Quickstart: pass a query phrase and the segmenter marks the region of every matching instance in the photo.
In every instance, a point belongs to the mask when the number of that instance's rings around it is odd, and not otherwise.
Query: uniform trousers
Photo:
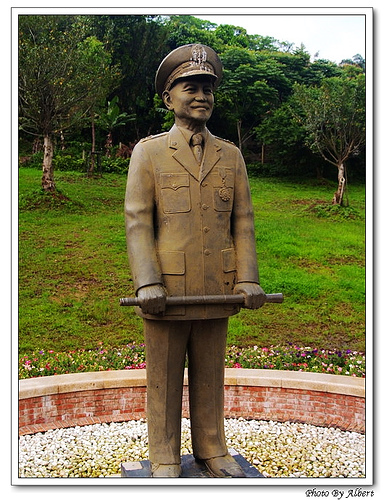
[[[184,371],[186,355],[188,362],[189,403],[193,453],[195,458],[202,459],[223,456],[227,453],[224,429],[224,378],[226,343],[228,318],[176,321],[144,319],[144,330],[146,346],[147,372],[147,418],[150,462],[158,464],[180,464],[182,403]]]

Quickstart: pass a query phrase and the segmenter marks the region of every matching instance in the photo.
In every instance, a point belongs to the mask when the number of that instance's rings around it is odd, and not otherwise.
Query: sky
[[[329,60],[338,64],[344,59],[352,59],[354,55],[359,54],[366,59],[365,34],[365,15],[320,15],[314,14],[308,15],[304,14],[298,15],[291,14],[287,15],[259,15],[255,14],[243,15],[201,15],[195,14],[195,17],[213,22],[217,24],[229,24],[245,28],[248,34],[256,34],[264,36],[270,36],[280,41],[287,41],[299,48],[302,43],[313,61],[316,54],[317,58]]]

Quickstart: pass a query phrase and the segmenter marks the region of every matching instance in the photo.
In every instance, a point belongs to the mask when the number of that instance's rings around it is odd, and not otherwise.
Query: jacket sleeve
[[[135,147],[132,154],[129,167],[125,199],[125,223],[128,255],[135,291],[144,286],[154,284],[162,283],[162,275],[156,252],[154,221],[155,199],[155,184],[151,160],[145,149],[144,144],[138,143]]]
[[[254,218],[252,201],[247,173],[245,163],[240,151],[238,149],[238,157],[236,171],[234,197],[234,201],[231,225],[234,244],[236,252],[237,266],[237,282],[248,282],[259,283],[259,275],[255,241]]]

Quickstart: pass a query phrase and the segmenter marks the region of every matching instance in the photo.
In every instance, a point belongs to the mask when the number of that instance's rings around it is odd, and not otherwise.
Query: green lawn
[[[56,172],[56,182],[61,194],[53,201],[39,192],[41,174],[38,170],[23,168],[19,172],[20,211],[19,216],[19,346],[21,355],[40,350],[68,351],[82,348],[95,349],[100,341],[106,346],[117,347],[133,342],[143,342],[142,323],[132,309],[119,307],[119,297],[133,295],[125,243],[123,204],[126,177],[107,173],[101,178],[90,179],[80,173]],[[284,292],[284,304],[269,304],[257,311],[243,310],[230,320],[228,343],[241,346],[254,345],[262,346],[294,344],[329,349],[365,350],[365,190],[363,185],[350,185],[349,190],[350,207],[340,210],[329,205],[335,186],[306,181],[298,182],[250,178],[254,206],[261,284],[267,293]]]

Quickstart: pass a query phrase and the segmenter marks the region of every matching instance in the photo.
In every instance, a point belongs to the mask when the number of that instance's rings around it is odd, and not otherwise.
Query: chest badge
[[[231,191],[226,185],[226,177],[227,175],[224,168],[219,168],[219,174],[221,178],[222,187],[219,189],[218,194],[222,201],[227,202],[231,199]]]

